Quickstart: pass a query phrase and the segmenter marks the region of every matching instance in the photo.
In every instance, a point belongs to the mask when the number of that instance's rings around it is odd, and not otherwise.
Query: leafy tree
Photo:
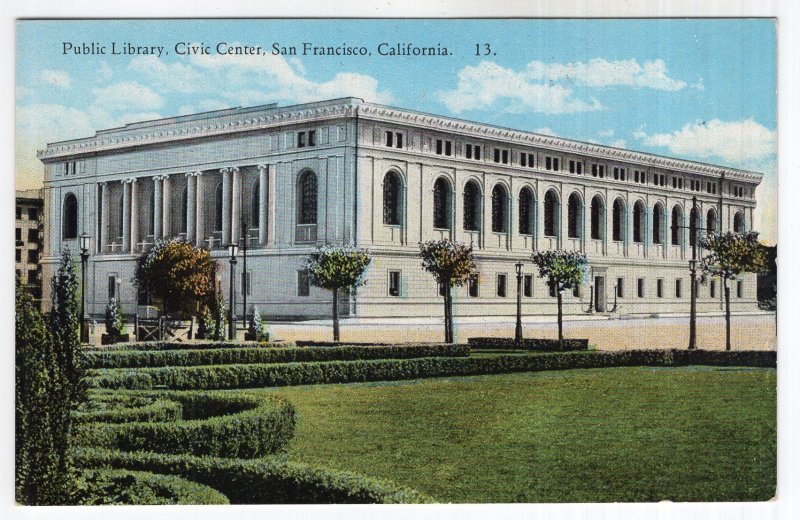
[[[463,286],[476,272],[472,246],[458,243],[445,239],[437,241],[431,241],[420,243],[420,254],[423,269],[433,275],[437,283],[443,290],[445,320],[445,342],[450,344],[454,341],[451,287],[456,286]]]
[[[364,276],[372,259],[367,251],[347,246],[324,246],[316,251],[307,262],[306,267],[312,285],[332,291],[333,299],[333,341],[339,341],[340,337],[339,328],[338,295],[340,290],[350,291],[366,283]]]
[[[710,234],[702,239],[701,246],[709,252],[701,259],[703,271],[712,276],[722,277],[725,299],[726,337],[726,350],[731,350],[730,331],[730,288],[728,284],[728,279],[735,279],[742,273],[753,273],[762,272],[767,269],[766,253],[763,247],[758,241],[758,232],[751,231],[744,233],[727,232],[720,234]]]
[[[209,300],[213,299],[215,263],[209,251],[179,240],[173,239],[166,241],[160,241],[145,255],[140,258],[136,275],[136,283],[162,302],[165,313],[185,318],[201,313]]]
[[[30,505],[53,505],[69,503],[75,480],[69,454],[72,413],[86,397],[80,358],[79,323],[79,308],[76,295],[78,286],[72,261],[69,251],[65,250],[57,273],[53,278],[52,310],[49,329],[44,318],[32,299],[21,287],[17,285],[15,330],[16,346],[16,418],[16,497],[19,502]]]
[[[105,323],[106,333],[116,340],[118,338],[122,335],[124,327],[124,321],[120,306],[116,299],[112,298],[106,307],[105,314]]]
[[[532,254],[532,260],[539,270],[539,278],[548,278],[548,285],[555,290],[557,298],[559,348],[563,350],[563,329],[562,292],[578,286],[581,282],[585,266],[588,262],[586,256],[578,252],[561,250],[541,251]]]

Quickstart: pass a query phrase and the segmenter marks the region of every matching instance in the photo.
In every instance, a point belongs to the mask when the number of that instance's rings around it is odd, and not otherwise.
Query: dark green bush
[[[744,352],[656,350],[633,350],[614,352],[600,352],[594,351],[544,354],[535,356],[512,355],[481,358],[435,358],[344,361],[187,367],[170,367],[134,370],[96,370],[91,383],[97,387],[114,388],[137,388],[146,381],[153,385],[185,390],[259,387],[413,379],[428,377],[453,376],[551,370],[629,366],[670,366],[694,364],[756,366],[775,367],[775,352]]]
[[[464,345],[451,345],[421,344],[419,345],[373,346],[347,346],[327,348],[320,347],[308,348],[233,348],[173,350],[111,351],[94,351],[86,354],[85,361],[90,368],[126,368],[241,364],[344,360],[434,357],[441,356],[468,356],[469,348]]]
[[[284,399],[272,395],[213,392],[190,394],[166,393],[163,398],[179,402],[182,407],[184,420],[158,423],[148,422],[124,423],[119,424],[98,422],[78,424],[75,435],[76,444],[89,447],[100,447],[125,451],[137,451],[142,450],[163,453],[206,455],[224,457],[254,458],[282,451],[294,434],[296,418],[294,407]]]
[[[167,475],[136,471],[112,469],[86,469],[81,472],[76,480],[77,490],[74,498],[77,505],[189,505],[230,504],[229,500],[223,494],[209,486],[190,481],[174,475]]]
[[[513,338],[493,337],[478,337],[474,338],[468,338],[468,343],[471,348],[478,349],[500,349],[505,350],[517,348]],[[526,338],[522,340],[521,350],[540,351],[556,351],[561,350],[558,339],[548,339]],[[584,350],[588,350],[588,339],[563,339],[563,351]]]
[[[183,410],[181,404],[174,401],[152,396],[137,396],[129,394],[100,394],[95,392],[90,401],[74,414],[74,420],[79,423],[94,422],[119,423],[128,422],[159,422],[176,421],[181,419]]]
[[[274,348],[278,347],[283,348],[294,346],[292,342],[259,342],[253,341],[241,342],[219,341],[193,341],[187,342],[165,341],[145,341],[137,342],[119,343],[103,347],[99,349],[89,349],[85,352],[90,353],[117,351],[149,351],[180,350],[193,349],[191,350],[212,349],[264,348]]]
[[[384,481],[368,478],[347,472],[312,467],[304,464],[288,462],[267,458],[255,460],[244,460],[168,455],[140,452],[125,453],[94,449],[77,449],[76,462],[85,467],[111,467],[178,475],[189,480],[211,486],[225,494],[232,504],[337,503],[429,503],[434,501],[430,497],[408,488]]]

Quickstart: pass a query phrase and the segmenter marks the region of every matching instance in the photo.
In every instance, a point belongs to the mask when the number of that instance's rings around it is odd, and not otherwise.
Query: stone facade
[[[274,105],[226,110],[138,123],[99,132],[93,137],[49,144],[38,156],[45,163],[46,236],[43,263],[47,277],[64,246],[77,253],[77,236],[84,232],[93,237],[94,246],[88,268],[87,311],[99,315],[111,295],[121,300],[125,313],[136,311],[137,295],[132,282],[136,259],[159,238],[179,237],[209,248],[220,261],[220,284],[227,297],[227,254],[223,247],[233,239],[243,245],[246,227],[248,283],[237,286],[240,315],[243,285],[247,286],[248,313],[255,304],[264,315],[304,318],[329,315],[329,292],[312,287],[306,290],[302,267],[309,253],[322,243],[353,244],[370,250],[375,258],[365,286],[341,304],[343,312],[359,316],[439,316],[443,310],[433,277],[420,270],[418,242],[446,238],[474,244],[480,273],[476,286],[455,289],[456,315],[512,315],[515,311],[516,281],[514,263],[528,260],[533,250],[561,248],[586,252],[592,268],[579,292],[565,296],[566,311],[641,314],[687,312],[689,304],[690,214],[695,196],[700,232],[751,228],[760,174],[468,122],[345,98],[280,108]],[[548,315],[556,310],[549,290],[527,261],[523,281],[523,313]],[[757,301],[754,275],[732,283],[734,310],[754,309]],[[699,287],[699,312],[720,311],[723,293],[719,280],[703,280]]]
[[[28,292],[37,300],[42,297],[42,280],[40,264],[40,257],[42,252],[43,204],[41,189],[16,191],[15,240],[15,274]]]

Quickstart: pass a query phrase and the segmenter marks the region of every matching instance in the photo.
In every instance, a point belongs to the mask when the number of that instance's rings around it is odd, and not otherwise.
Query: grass
[[[689,367],[685,368],[617,368],[434,379],[387,383],[308,386],[265,390],[285,395],[299,410],[297,435],[290,443],[289,459],[391,480],[412,487],[443,502],[601,502],[624,501],[762,501],[774,496],[776,477],[776,370]]]

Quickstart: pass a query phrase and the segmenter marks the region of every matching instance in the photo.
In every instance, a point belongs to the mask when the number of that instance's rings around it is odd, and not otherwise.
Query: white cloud
[[[623,139],[617,139],[609,144],[609,146],[617,148],[626,148],[626,141]]]
[[[557,135],[554,130],[548,127],[544,127],[542,128],[535,129],[534,128],[533,133],[544,135],[552,136],[556,136]]]
[[[106,81],[110,79],[113,75],[113,71],[109,65],[103,60],[98,67],[95,72],[95,80],[99,82]]]
[[[148,87],[133,81],[124,81],[102,88],[91,89],[95,97],[94,104],[97,108],[107,110],[151,110],[161,108],[164,102],[160,95]]]
[[[603,109],[602,105],[597,101],[588,102],[574,98],[571,89],[560,85],[553,85],[532,82],[526,75],[485,60],[476,66],[466,66],[458,72],[458,83],[455,90],[437,92],[437,98],[452,112],[459,113],[469,110],[491,108],[501,98],[512,103],[503,109],[508,112],[520,112],[524,110],[548,114],[571,113]]]
[[[131,60],[128,69],[141,75],[153,82],[159,89],[169,92],[191,93],[198,92],[208,89],[207,78],[190,65],[179,62],[168,63],[157,57],[151,55],[137,57]]]
[[[69,88],[71,82],[69,74],[63,71],[48,69],[40,71],[39,77],[41,80],[52,85],[63,88]]]
[[[740,167],[750,162],[774,156],[776,152],[777,133],[750,119],[728,122],[715,119],[714,120],[691,123],[674,132],[648,135],[641,128],[634,133],[635,138],[642,140],[644,145],[667,148],[671,153],[681,156],[703,159],[718,158],[733,166]]]
[[[593,87],[604,87],[617,86],[640,87],[669,91],[681,90],[686,87],[686,82],[669,77],[665,62],[660,59],[645,62],[641,65],[636,59],[626,60],[608,61],[599,57],[586,62],[558,63],[546,63],[539,61],[530,62],[527,66],[525,74],[530,80],[545,81],[561,81],[577,85]]]
[[[608,130],[603,130],[598,132],[598,135],[602,137],[610,137],[614,135],[614,130],[612,129],[606,129]]]

